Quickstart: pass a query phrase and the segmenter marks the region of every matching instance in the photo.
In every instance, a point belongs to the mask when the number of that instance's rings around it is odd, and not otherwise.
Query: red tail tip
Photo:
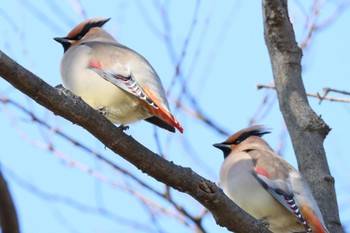
[[[182,132],[183,134],[183,129],[179,122],[176,121],[176,125],[175,126],[181,134]]]

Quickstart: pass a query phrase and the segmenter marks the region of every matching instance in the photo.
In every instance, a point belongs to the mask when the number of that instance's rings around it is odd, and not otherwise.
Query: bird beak
[[[223,152],[224,156],[225,159],[230,153],[231,151],[231,149],[230,145],[222,143],[215,143],[217,144],[213,144],[213,146],[219,149]]]
[[[217,144],[213,144],[213,146],[221,150],[223,150],[229,148],[229,145],[221,143],[215,143]]]
[[[66,52],[71,45],[71,41],[66,37],[57,37],[53,38],[53,39],[62,45],[64,49],[64,52]]]
[[[54,40],[61,44],[65,43],[69,43],[69,42],[68,38],[64,37],[56,37],[52,39],[54,39]]]

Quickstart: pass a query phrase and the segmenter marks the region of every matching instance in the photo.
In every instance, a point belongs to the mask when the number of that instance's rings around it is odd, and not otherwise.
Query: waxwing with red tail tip
[[[277,233],[300,233],[304,232],[321,233],[329,233],[325,226],[323,218],[314,198],[308,185],[300,173],[272,150],[265,140],[260,137],[263,135],[269,133],[263,126],[253,126],[242,130],[234,134],[225,141],[213,145],[223,151],[225,158],[220,170],[220,180],[226,195],[245,211],[257,219],[262,219],[268,223],[270,231]]]
[[[76,26],[66,37],[54,38],[57,42],[61,43],[64,49],[64,55],[61,62],[61,74],[64,86],[81,98],[87,103],[107,117],[111,122],[119,124],[127,124],[145,119],[147,121],[175,133],[175,127],[182,133],[183,129],[180,124],[170,112],[165,92],[160,79],[155,71],[146,59],[136,52],[117,42],[111,35],[101,28],[109,19],[107,18],[93,18],[85,21]]]

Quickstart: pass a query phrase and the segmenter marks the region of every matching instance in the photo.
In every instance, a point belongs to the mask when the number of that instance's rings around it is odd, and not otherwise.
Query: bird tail
[[[303,215],[306,221],[311,228],[313,233],[329,233],[329,232],[325,226],[315,214],[309,206],[305,205],[304,205],[300,207],[300,211]]]
[[[149,107],[150,113],[166,123],[178,129],[179,132],[183,133],[183,129],[179,122],[178,121],[170,112],[170,111],[161,104],[156,96],[154,96],[152,92],[148,91],[148,89],[145,89],[146,94],[154,101],[157,106],[157,108],[153,107]]]

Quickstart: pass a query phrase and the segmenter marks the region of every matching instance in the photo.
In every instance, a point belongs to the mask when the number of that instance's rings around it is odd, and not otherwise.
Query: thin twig
[[[334,92],[346,95],[350,95],[350,92],[342,91],[330,88],[324,88],[323,91],[323,95],[321,95],[318,93],[315,94],[311,93],[307,93],[307,96],[312,97],[319,99],[319,103],[320,105],[323,100],[327,100],[333,102],[337,102],[350,103],[350,99],[338,98],[333,97],[329,97],[327,96],[329,92]],[[257,84],[257,89],[261,89],[265,88],[270,89],[275,89],[275,88],[274,84],[267,85],[263,84]]]
[[[214,130],[218,133],[223,135],[224,136],[229,136],[230,134],[225,130],[221,127],[217,125],[217,124],[206,116],[205,117],[205,113],[197,106],[193,108],[186,106],[182,103],[176,101],[177,106],[182,109],[182,111],[188,114],[188,115],[201,121],[209,127]]]
[[[26,181],[26,180],[18,176],[15,172],[8,168],[5,168],[4,170],[8,177],[18,185],[22,188],[32,193],[41,198],[50,202],[50,203],[55,202],[64,204],[80,211],[86,213],[98,214],[103,216],[114,221],[116,221],[120,224],[132,225],[137,228],[140,228],[147,231],[152,232],[152,229],[148,226],[142,223],[122,217],[105,208],[90,206],[69,197],[57,194],[53,194],[43,190]]]
[[[109,160],[99,153],[89,148],[85,145],[79,142],[66,134],[60,130],[54,127],[53,127],[46,122],[42,120],[29,110],[22,105],[15,101],[4,96],[0,95],[0,101],[4,103],[5,104],[10,104],[15,107],[19,109],[23,112],[30,116],[32,121],[36,122],[42,126],[43,127],[51,131],[84,151],[100,160],[123,174],[129,177],[150,191],[157,195],[162,197],[162,193],[156,190],[138,178],[133,174],[117,165],[113,162]]]

